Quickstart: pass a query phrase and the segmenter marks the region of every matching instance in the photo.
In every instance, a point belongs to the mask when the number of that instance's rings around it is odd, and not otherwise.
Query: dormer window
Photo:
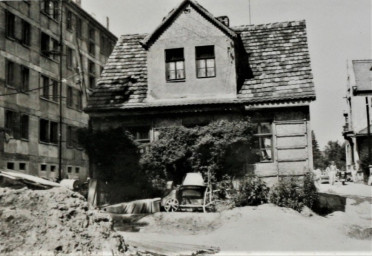
[[[185,80],[184,56],[184,52],[183,48],[177,48],[175,49],[166,49],[165,51],[166,67],[166,77],[167,81],[170,81]]]
[[[200,46],[195,48],[196,60],[197,78],[201,78],[214,77],[216,76],[215,61],[214,46]]]

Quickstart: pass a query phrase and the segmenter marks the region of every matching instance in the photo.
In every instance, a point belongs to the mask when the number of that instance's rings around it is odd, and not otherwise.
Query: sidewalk
[[[343,186],[340,182],[336,182],[334,185],[326,184],[321,184],[317,185],[319,192],[324,193],[335,194],[343,196],[348,196],[355,197],[353,196],[368,198],[372,198],[372,186],[361,184],[356,183],[348,182],[344,185]]]

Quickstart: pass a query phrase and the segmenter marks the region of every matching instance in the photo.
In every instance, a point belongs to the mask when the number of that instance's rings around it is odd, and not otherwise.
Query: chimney
[[[106,16],[106,29],[109,30],[109,27],[110,23],[109,25],[110,21],[108,16]]]
[[[229,27],[229,20],[228,16],[220,16],[215,18],[226,26]]]

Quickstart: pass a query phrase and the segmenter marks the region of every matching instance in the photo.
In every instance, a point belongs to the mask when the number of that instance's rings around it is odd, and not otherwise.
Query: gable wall
[[[194,10],[196,9],[190,8],[190,12],[186,14],[183,11],[175,20],[154,43],[148,51],[148,100],[153,101],[161,99],[202,98],[229,98],[236,97],[236,80],[235,63],[233,55],[233,42],[229,37]],[[184,48],[185,66],[186,79],[182,82],[166,82],[165,56],[165,49],[170,49],[172,48]],[[203,46],[206,45],[215,45],[216,77],[212,78],[196,78],[195,46]]]

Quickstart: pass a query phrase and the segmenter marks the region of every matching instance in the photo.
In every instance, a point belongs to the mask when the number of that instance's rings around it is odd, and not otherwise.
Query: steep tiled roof
[[[146,52],[139,43],[146,35],[135,34],[133,35],[125,35],[121,36],[107,62],[95,89],[90,97],[89,96],[88,108],[113,108],[122,106],[124,104],[141,103],[146,96],[147,88],[147,77],[146,56]]]
[[[246,79],[240,89],[236,100],[231,100],[231,103],[246,103],[280,101],[285,100],[315,99],[315,94],[311,71],[310,60],[307,43],[306,26],[305,21],[294,21],[277,23],[234,27],[233,30],[240,34],[244,47],[249,56],[249,63],[253,73],[253,78]],[[97,86],[90,98],[87,110],[137,108],[156,107],[156,103],[149,104],[144,101],[147,93],[147,82],[146,51],[140,43],[146,35],[123,35],[117,43],[112,54],[108,60]],[[195,101],[195,104],[216,104],[221,103],[217,98],[216,101]],[[169,102],[164,105],[182,105],[182,102]],[[185,106],[193,103],[185,102]]]
[[[253,79],[247,79],[238,94],[238,98],[253,101],[284,99],[290,98],[295,99],[307,97],[315,97],[314,85],[313,85],[309,53],[307,43],[306,26],[305,21],[294,21],[260,25],[255,25],[235,27],[234,30],[240,33],[245,48],[249,56],[249,60],[250,66],[253,72]]]

